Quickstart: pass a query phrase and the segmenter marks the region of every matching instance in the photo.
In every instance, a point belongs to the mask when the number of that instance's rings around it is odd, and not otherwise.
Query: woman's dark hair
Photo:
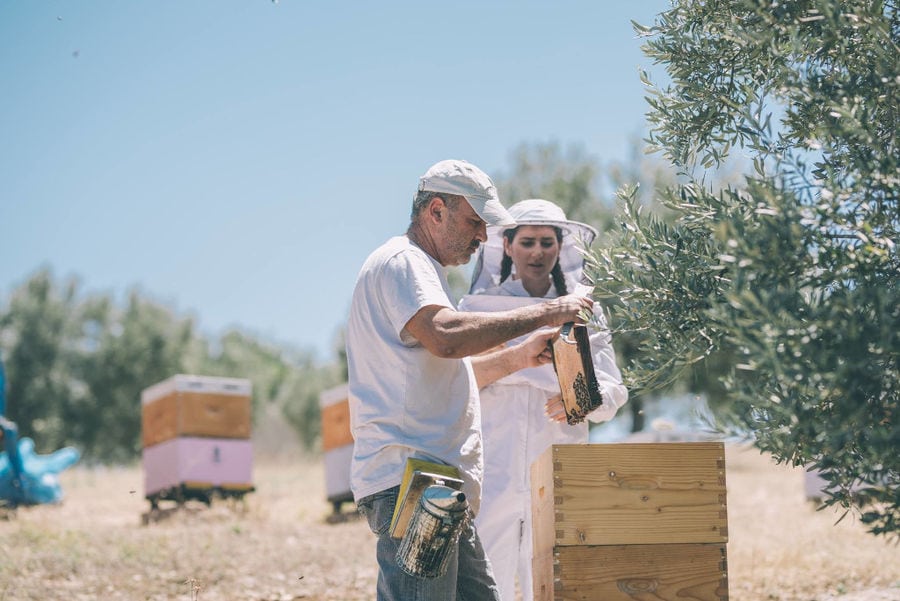
[[[568,294],[564,276],[561,269],[558,256],[556,263],[551,271],[551,277],[558,296],[563,296]],[[500,283],[502,283],[508,278],[511,273],[512,265],[512,258],[505,251],[501,262]],[[512,244],[519,227],[506,230],[503,233],[508,243]],[[561,228],[553,226],[561,251],[562,245],[563,232]]]

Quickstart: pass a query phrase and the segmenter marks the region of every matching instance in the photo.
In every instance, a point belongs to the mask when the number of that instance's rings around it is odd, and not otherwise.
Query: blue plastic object
[[[0,360],[0,417],[5,416],[5,402],[6,386],[5,369],[4,371],[2,360]]]
[[[75,463],[80,459],[80,452],[72,447],[66,447],[46,455],[35,454],[33,440],[27,437],[19,439],[17,425],[3,417],[5,409],[5,375],[1,361],[0,363],[0,433],[2,433],[2,448],[0,448],[0,506],[15,507],[19,505],[30,505],[60,502],[63,495],[57,474]]]

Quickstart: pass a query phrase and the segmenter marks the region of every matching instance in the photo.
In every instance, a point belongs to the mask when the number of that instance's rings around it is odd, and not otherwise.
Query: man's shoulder
[[[430,263],[432,262],[426,253],[418,247],[410,242],[406,236],[395,236],[384,243],[370,254],[364,265],[364,270],[378,269],[383,266],[390,264],[398,260],[405,262],[423,262]]]
[[[383,243],[372,251],[371,251],[363,265],[373,264],[374,262],[383,261],[385,257],[389,257],[395,254],[401,250],[403,245],[404,236],[394,236]]]

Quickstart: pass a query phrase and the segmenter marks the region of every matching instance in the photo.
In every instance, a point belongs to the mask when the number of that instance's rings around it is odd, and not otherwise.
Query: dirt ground
[[[255,490],[241,502],[217,501],[210,507],[191,503],[162,521],[143,526],[141,516],[147,509],[140,465],[127,468],[72,468],[61,476],[66,499],[61,505],[23,508],[0,522],[0,601],[102,600],[275,601],[316,600],[350,601],[374,598],[374,537],[346,504],[346,520],[331,524],[332,506],[325,501],[323,464],[315,460],[289,461],[258,458],[254,473]],[[870,535],[850,516],[835,525],[838,515],[828,510],[819,512],[803,495],[803,471],[775,465],[754,450],[729,446],[727,453],[729,598],[733,601],[900,601],[900,546]]]

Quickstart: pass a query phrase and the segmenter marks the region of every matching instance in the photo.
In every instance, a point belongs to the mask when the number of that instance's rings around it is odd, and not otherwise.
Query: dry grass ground
[[[320,462],[258,461],[254,476],[257,491],[247,496],[245,505],[217,501],[211,508],[189,507],[166,520],[144,527],[139,516],[146,511],[140,467],[113,469],[73,468],[62,475],[66,501],[61,505],[20,509],[10,520],[0,522],[0,600],[178,600],[195,601],[240,600],[292,601],[297,599],[348,601],[374,598],[374,541],[363,521],[327,524],[331,507],[324,499],[323,468]],[[802,471],[775,465],[756,451],[729,447],[727,459],[728,509],[730,540],[727,548],[731,601],[900,601],[900,547],[869,535],[850,517],[835,526],[837,515],[830,511],[818,512],[804,499]]]

